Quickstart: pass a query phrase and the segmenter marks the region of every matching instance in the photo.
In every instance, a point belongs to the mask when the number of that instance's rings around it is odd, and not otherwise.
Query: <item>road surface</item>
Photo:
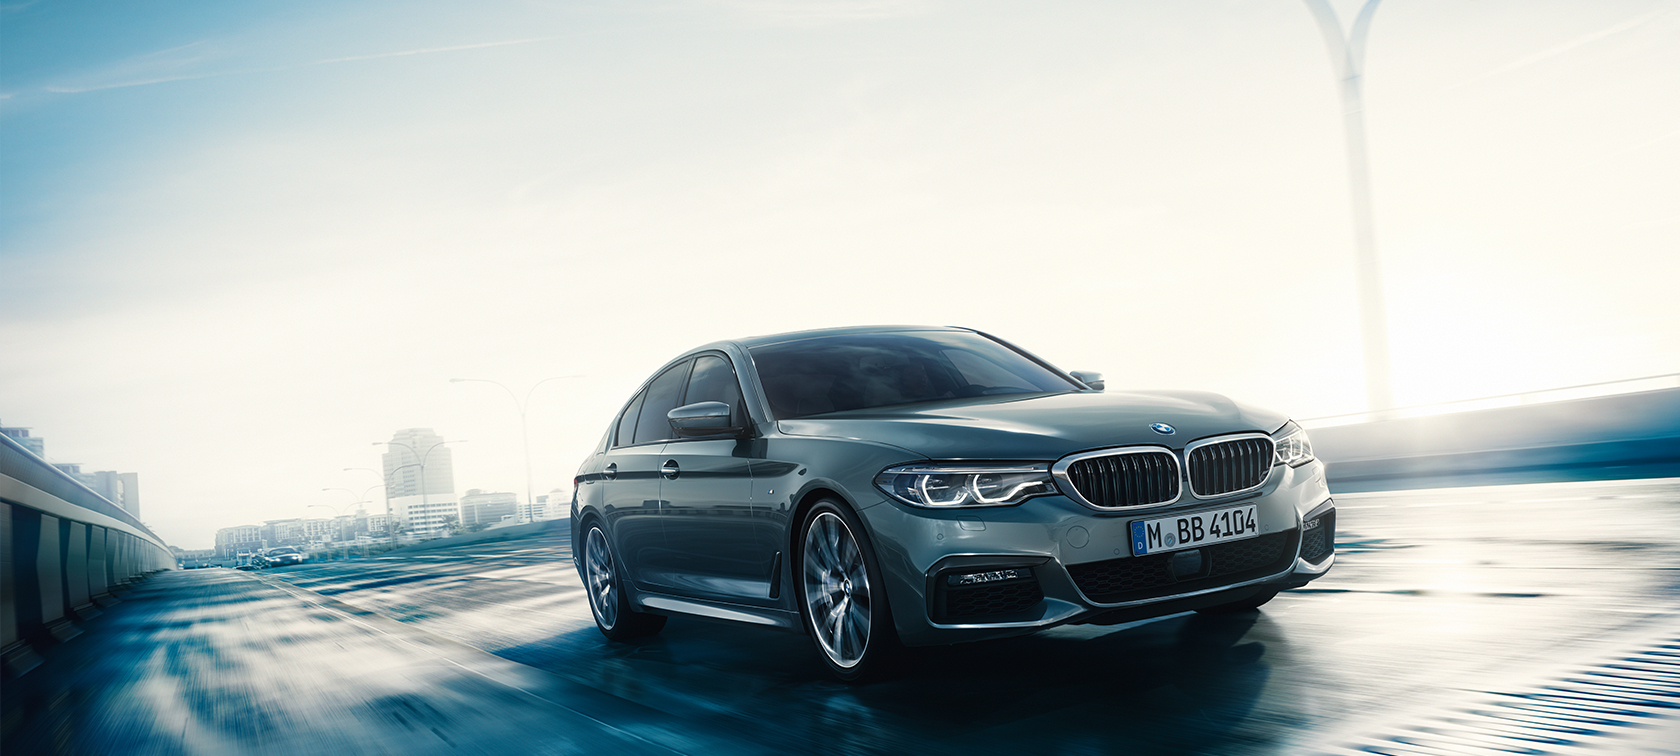
[[[565,542],[553,535],[247,573],[216,569],[166,573],[153,578],[6,691],[6,753],[488,753],[1181,754],[1519,753],[1680,754],[1680,479],[1514,485],[1338,495],[1338,564],[1329,576],[1243,616],[1184,615],[1115,627],[1071,626],[1004,641],[912,650],[892,680],[855,687],[832,681],[804,635],[679,617],[653,638],[633,644],[610,644],[595,630]]]

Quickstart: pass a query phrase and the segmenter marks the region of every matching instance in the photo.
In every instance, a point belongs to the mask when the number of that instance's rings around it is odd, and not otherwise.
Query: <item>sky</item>
[[[351,509],[378,479],[380,443],[402,428],[427,427],[453,441],[456,488],[525,493],[519,402],[484,378],[506,385],[526,403],[535,493],[569,489],[571,476],[634,387],[681,350],[720,339],[811,328],[884,323],[963,325],[995,333],[1067,369],[1103,371],[1112,388],[1206,388],[1306,419],[1365,410],[1348,181],[1338,88],[1320,31],[1302,1],[997,3],[920,0],[667,0],[663,2],[6,2],[0,6],[0,421],[44,437],[49,460],[140,474],[142,519],[173,546],[209,549],[217,528]],[[1373,17],[1363,79],[1376,235],[1389,321],[1396,403],[1412,405],[1680,372],[1680,1],[1390,0]],[[1346,25],[1359,5],[1334,3]]]

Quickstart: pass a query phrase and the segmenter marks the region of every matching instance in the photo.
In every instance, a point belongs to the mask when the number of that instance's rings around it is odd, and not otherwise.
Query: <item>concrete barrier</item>
[[[1549,480],[1613,477],[1664,477],[1680,475],[1680,388],[1651,391],[1317,428],[1307,425],[1317,455],[1324,460],[1333,490],[1347,491],[1437,483],[1456,477],[1486,477],[1495,474],[1544,474]]]
[[[165,543],[134,517],[8,438],[0,435],[0,665],[8,676],[22,675],[39,663],[38,645],[66,642],[82,633],[75,623],[99,616],[97,602],[114,600],[112,590],[174,565],[174,558]]]
[[[541,521],[491,529],[468,534],[436,539],[394,549],[385,553],[409,553],[432,549],[447,548],[471,544],[494,543],[525,538],[537,533],[552,531],[561,537],[569,539],[570,519],[566,518]]]

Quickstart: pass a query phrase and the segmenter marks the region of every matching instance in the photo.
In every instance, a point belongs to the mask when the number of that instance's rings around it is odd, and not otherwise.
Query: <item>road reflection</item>
[[[1617,713],[1599,724],[1574,723],[1572,752],[1673,753],[1639,743],[1672,743],[1680,698],[1680,527],[1680,480],[1415,491],[1342,497],[1338,567],[1308,589],[1286,592],[1258,612],[1221,616],[1181,615],[1130,625],[1061,627],[1023,638],[907,650],[889,680],[857,687],[835,682],[802,634],[675,617],[660,635],[634,643],[608,643],[593,625],[565,543],[556,536],[249,573],[198,570],[161,576],[98,620],[35,675],[6,684],[6,753],[297,753],[506,753],[1097,754],[1236,754],[1359,753],[1430,742],[1428,754],[1511,736],[1532,706],[1578,706]],[[1613,659],[1583,672],[1558,668],[1591,657]]]

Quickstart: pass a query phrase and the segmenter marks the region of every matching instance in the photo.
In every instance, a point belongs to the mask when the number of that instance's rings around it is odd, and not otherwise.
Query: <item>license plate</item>
[[[1133,556],[1168,552],[1254,537],[1259,535],[1255,517],[1256,506],[1252,504],[1233,508],[1147,520],[1133,521],[1130,525]]]

